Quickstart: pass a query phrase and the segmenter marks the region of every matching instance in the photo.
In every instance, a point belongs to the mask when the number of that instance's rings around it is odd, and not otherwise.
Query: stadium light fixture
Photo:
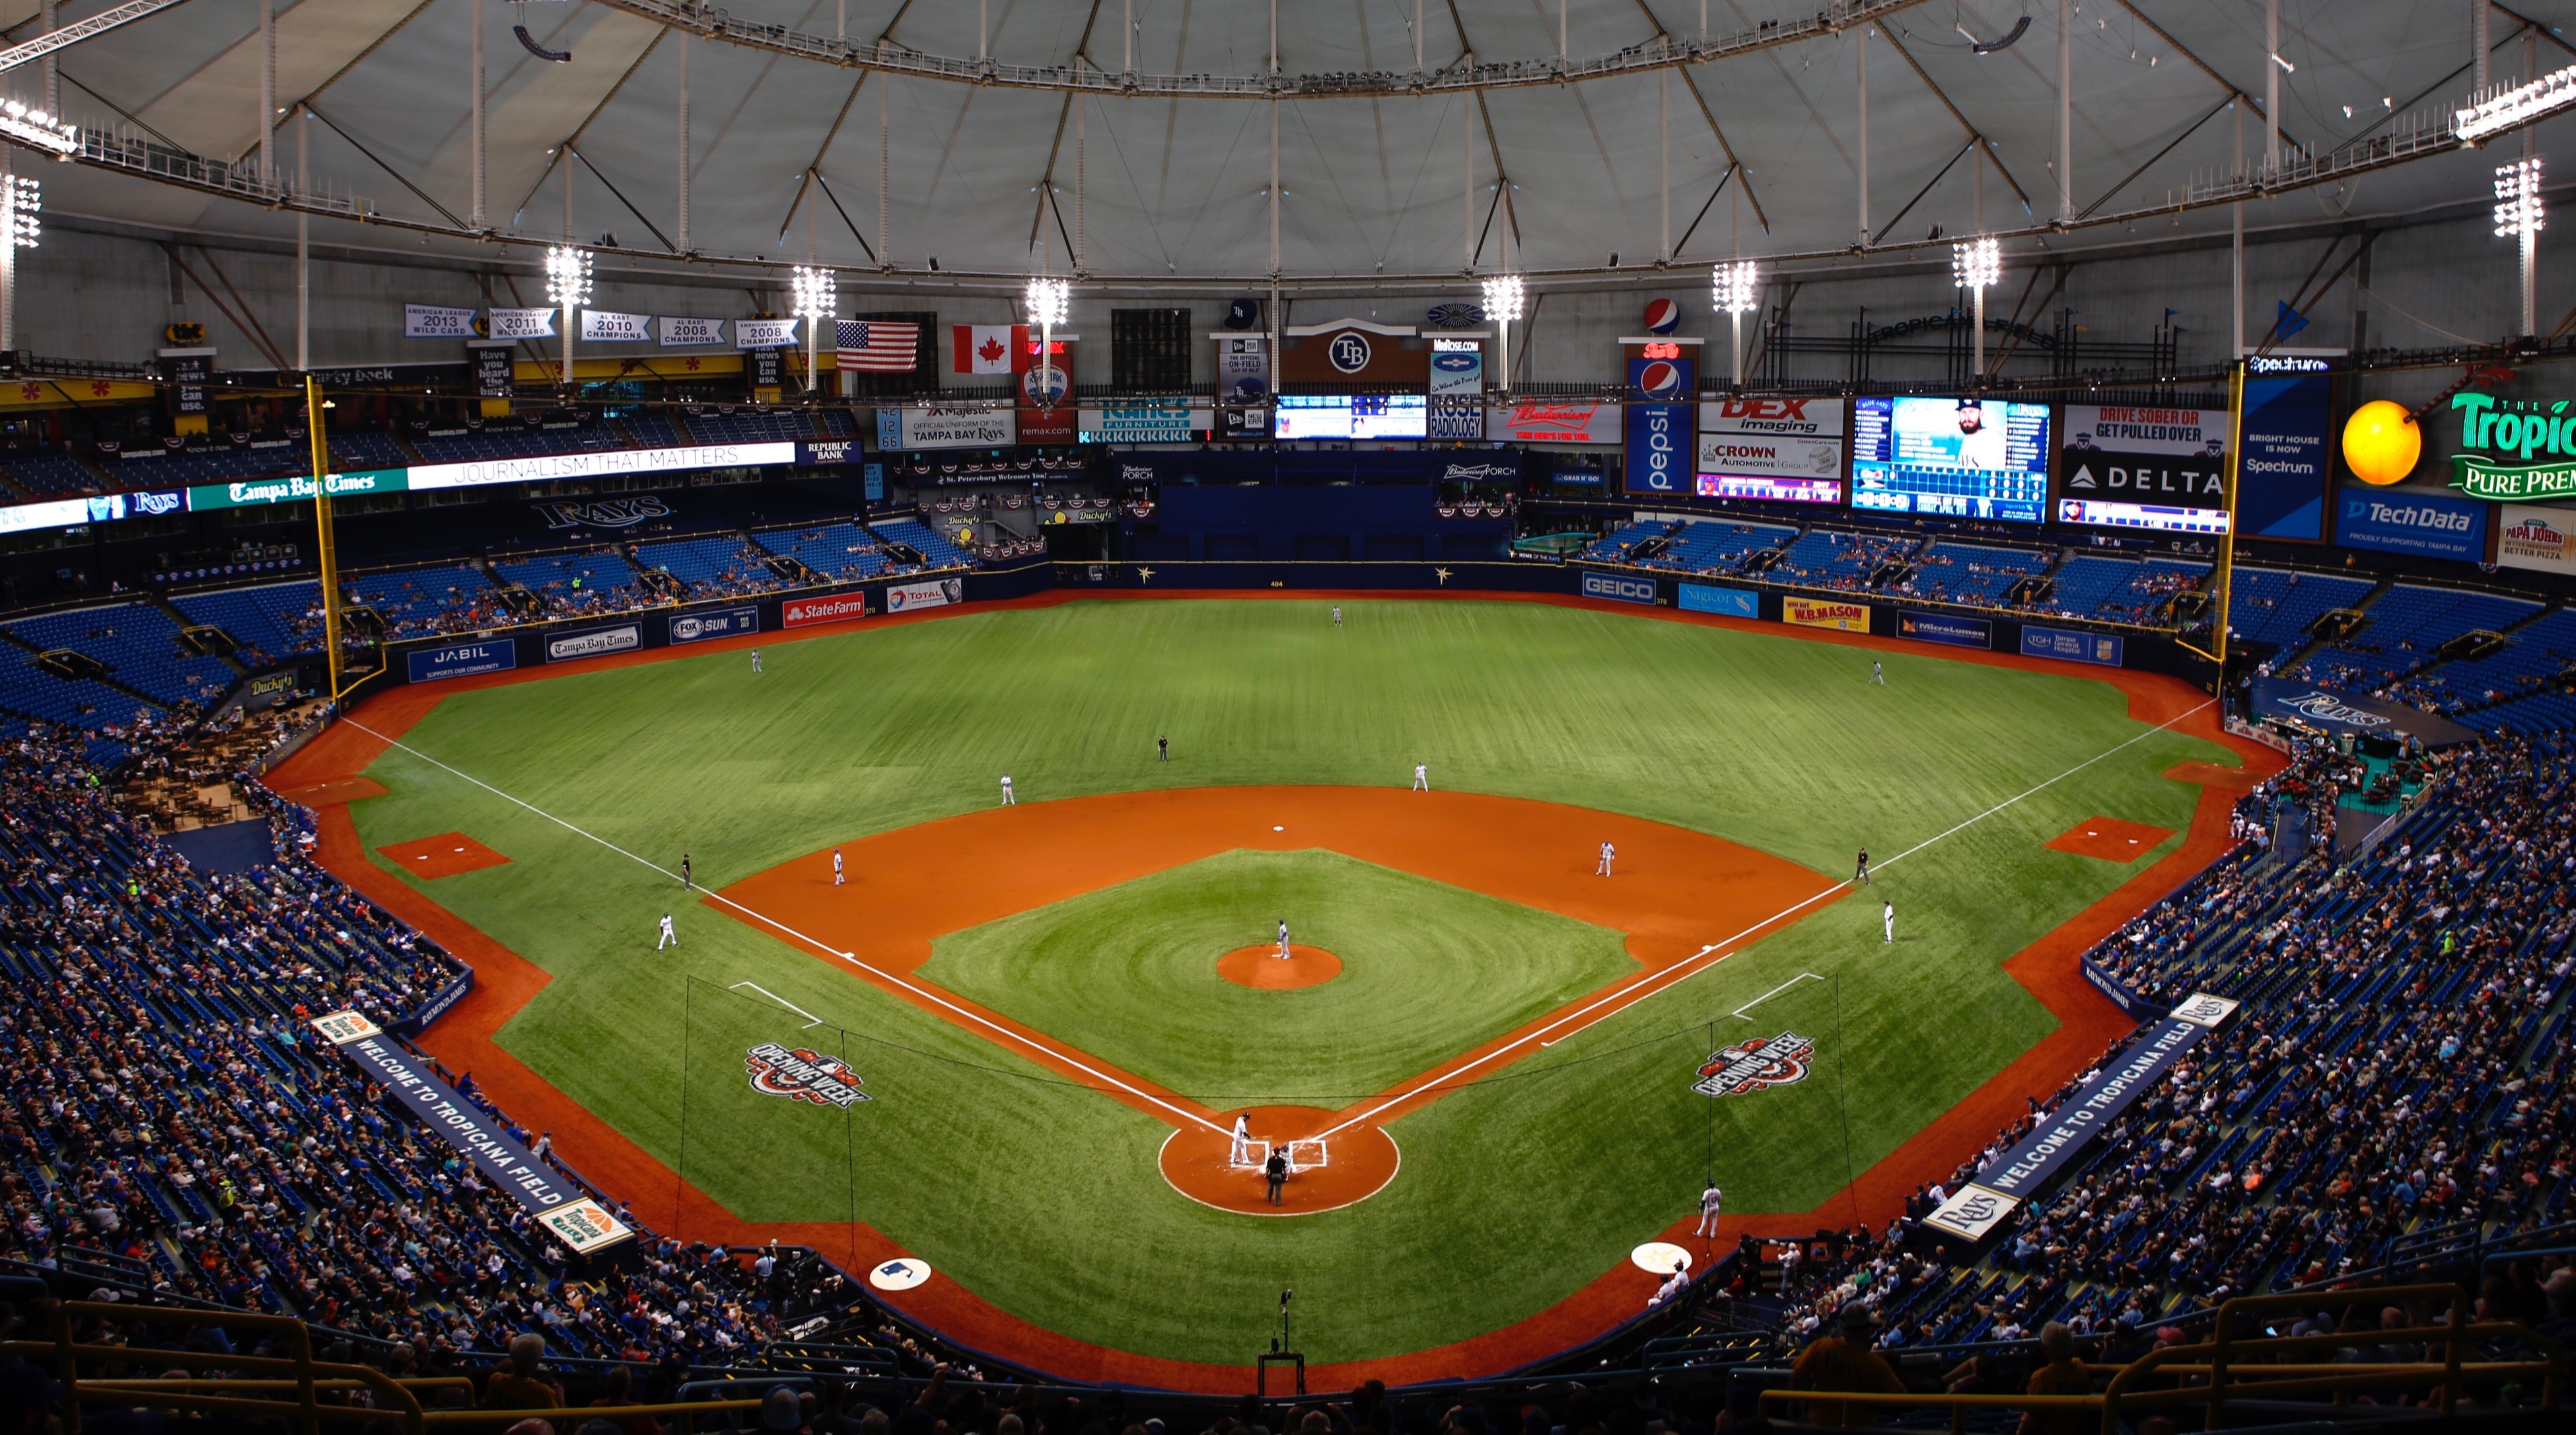
[[[805,320],[808,340],[807,373],[809,392],[819,391],[819,336],[822,325],[835,319],[837,307],[837,282],[832,271],[820,267],[798,266],[791,272],[791,298],[794,313]]]
[[[2001,273],[2000,241],[1990,235],[1954,243],[1954,277],[1957,284],[1972,291],[1972,339],[1976,380],[1981,386],[1985,376],[1984,326],[1985,290],[1999,281]]]
[[[41,109],[30,108],[20,101],[0,102],[0,134],[65,159],[80,147],[79,128]]]
[[[568,388],[573,387],[574,351],[577,310],[588,303],[592,292],[593,257],[588,251],[567,245],[549,247],[545,259],[549,302],[560,311],[564,326],[562,338],[562,382]]]
[[[1733,386],[1740,389],[1743,383],[1741,326],[1743,314],[1758,307],[1760,290],[1759,266],[1755,260],[1742,260],[1714,265],[1712,273],[1712,303],[1716,309],[1729,315],[1732,329],[1731,370]]]
[[[1485,312],[1497,322],[1502,362],[1501,366],[1502,388],[1507,394],[1512,386],[1509,326],[1521,318],[1525,291],[1524,283],[1518,275],[1501,275],[1484,281],[1482,287]]]
[[[17,249],[37,247],[42,230],[37,216],[41,210],[41,186],[37,180],[7,172],[5,156],[0,156],[0,350],[13,350],[16,313]]]
[[[2454,113],[2453,134],[2463,142],[2474,145],[2496,134],[2520,127],[2576,105],[2576,66],[2571,66],[2517,86],[2509,87]]]
[[[1031,279],[1027,291],[1026,300],[1030,317],[1039,324],[1041,336],[1037,359],[1037,397],[1041,407],[1051,407],[1053,402],[1052,369],[1052,328],[1067,321],[1069,313],[1070,286],[1066,280],[1043,277]]]
[[[2541,191],[2542,160],[2535,155],[2496,167],[2494,174],[2494,233],[2499,237],[2515,238],[2519,241],[2521,280],[2521,335],[2536,333],[2536,257],[2537,235],[2544,226],[2545,210]]]

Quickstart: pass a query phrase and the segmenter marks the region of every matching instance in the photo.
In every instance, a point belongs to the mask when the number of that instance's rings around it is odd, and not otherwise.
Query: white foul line
[[[1744,1015],[1747,1011],[1805,980],[1822,981],[1826,979],[1814,973],[1802,973],[1736,1009],[1730,1015],[1746,1020],[1752,1020]]]
[[[1077,1060],[1068,1052],[1052,1051],[953,1001],[826,944],[718,893],[699,888],[701,894],[814,949],[825,952],[921,999],[998,1034],[1009,1043],[1037,1053],[1046,1060],[1070,1066],[1095,1079],[1218,1134],[1230,1135],[1229,1129]],[[677,874],[469,774],[350,719],[343,719],[348,725],[485,790],[675,881]]]
[[[803,1030],[822,1024],[822,1019],[817,1017],[756,983],[745,981],[734,984],[728,990],[737,990],[747,987],[760,993],[774,1002],[808,1019]]]
[[[1702,947],[1696,954],[1539,1027],[1445,1073],[1396,1094],[1320,1134],[1327,1137],[1371,1119],[1433,1087],[1446,1084],[1550,1032],[1558,1033],[1548,1046],[1673,987],[1735,954],[1723,949],[1855,883],[1846,878],[1718,942]],[[1878,864],[1882,870],[2002,811],[2084,769],[2161,732],[2215,704],[2213,700],[2202,703],[2019,793]],[[1596,1017],[1591,1014],[1616,1002],[1618,1009]]]

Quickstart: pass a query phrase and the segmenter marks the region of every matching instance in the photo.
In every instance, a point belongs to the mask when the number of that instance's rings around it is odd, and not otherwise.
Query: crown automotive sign
[[[2569,401],[2503,399],[2476,391],[2454,395],[2451,408],[2461,417],[2460,450],[2452,456],[2452,486],[2476,499],[2507,501],[2576,497],[2576,413],[2571,413]]]

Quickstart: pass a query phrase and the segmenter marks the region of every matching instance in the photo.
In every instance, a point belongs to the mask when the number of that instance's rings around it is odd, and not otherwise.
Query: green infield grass
[[[368,770],[389,794],[352,806],[367,847],[463,830],[512,860],[416,886],[554,977],[499,1037],[521,1060],[749,1221],[864,1219],[1003,1310],[1067,1335],[1157,1357],[1244,1364],[1274,1331],[1277,1290],[1298,1289],[1299,1345],[1319,1362],[1393,1355],[1472,1337],[1545,1310],[1687,1213],[1713,1170],[1737,1213],[1806,1213],[2048,1032],[2052,1019],[1999,965],[2171,848],[2120,865],[2041,848],[2088,815],[2186,829],[2199,789],[2159,776],[2179,761],[2235,762],[2223,748],[2132,722],[2122,693],[2080,671],[2030,672],[1572,607],[1503,601],[1345,600],[1345,627],[1307,600],[1121,600],[956,615],[768,646],[763,675],[733,651],[453,694]],[[1198,1205],[1164,1183],[1154,1157],[1170,1128],[681,895],[617,847],[719,886],[837,843],[991,805],[1006,770],[1026,802],[1161,787],[1261,783],[1406,785],[1418,760],[1440,786],[1606,809],[1703,831],[1839,876],[1863,843],[1881,860],[1936,837],[1858,898],[1827,903],[1726,963],[1392,1123],[1404,1167],[1378,1196],[1314,1217],[1264,1221]],[[941,939],[927,976],[1178,1088],[1249,1099],[1378,1087],[1626,963],[1611,934],[1322,854],[1210,861]],[[1345,958],[1344,977],[1305,992],[1219,991],[1206,963],[1269,936],[1271,882],[1321,887],[1296,934]],[[842,1112],[751,1093],[742,1052],[762,1040],[834,1050],[862,1071],[873,1099]],[[1790,1029],[1818,1040],[1813,1076],[1797,1085],[1714,1101],[1689,1089],[1711,1047]],[[1530,948],[1542,923],[1544,952],[1499,981],[1451,975],[1488,943]],[[652,929],[675,910],[684,945],[657,956]],[[1879,899],[1898,904],[1901,941],[1880,942]],[[1807,973],[1747,1019],[1733,1009]],[[1372,971],[1398,951],[1435,965]]]

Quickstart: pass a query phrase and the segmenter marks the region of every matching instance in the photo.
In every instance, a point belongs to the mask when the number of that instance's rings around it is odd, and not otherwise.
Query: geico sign
[[[1587,571],[1582,577],[1582,595],[1652,605],[1656,600],[1656,586],[1653,580]]]

